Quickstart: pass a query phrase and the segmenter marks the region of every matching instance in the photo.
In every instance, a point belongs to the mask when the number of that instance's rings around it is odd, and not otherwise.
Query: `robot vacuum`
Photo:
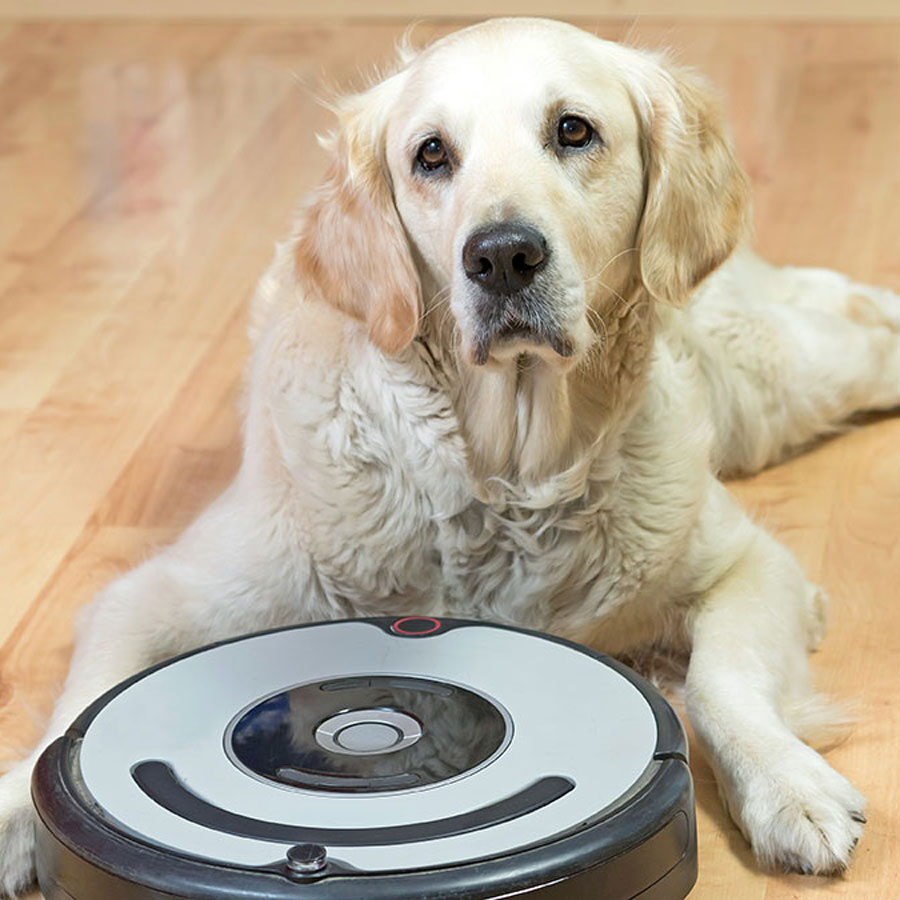
[[[206,647],[143,672],[100,697],[40,758],[33,777],[33,798],[39,815],[37,866],[40,886],[47,900],[154,900],[188,898],[227,900],[423,900],[533,896],[546,900],[670,900],[687,896],[697,876],[693,793],[683,729],[671,708],[649,684],[617,661],[581,646],[537,633],[479,622],[409,616],[323,623],[264,632]]]

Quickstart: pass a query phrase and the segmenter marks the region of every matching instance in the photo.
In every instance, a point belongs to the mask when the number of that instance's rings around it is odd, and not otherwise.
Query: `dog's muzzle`
[[[472,294],[474,321],[472,340],[472,358],[475,365],[485,365],[493,349],[505,345],[547,345],[560,357],[571,357],[576,349],[559,324],[557,311],[559,304],[547,266],[550,252],[545,239],[533,226],[518,222],[503,222],[474,231],[467,240],[462,250],[462,263],[467,277],[477,288]]]

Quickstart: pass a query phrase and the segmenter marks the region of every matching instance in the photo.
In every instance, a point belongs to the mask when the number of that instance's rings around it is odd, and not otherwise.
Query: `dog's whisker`
[[[636,246],[632,246],[617,253],[607,261],[599,271],[599,272],[594,275],[588,276],[584,280],[587,284],[597,279],[601,278],[607,269],[619,259],[628,253],[637,252],[638,248]]]
[[[451,298],[448,291],[447,295],[439,299],[433,299],[422,316],[423,320],[437,311],[446,311],[450,309]]]

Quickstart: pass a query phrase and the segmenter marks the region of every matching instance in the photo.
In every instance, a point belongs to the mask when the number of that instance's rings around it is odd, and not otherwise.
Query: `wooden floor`
[[[0,23],[0,595],[0,745],[12,756],[28,747],[51,703],[68,661],[73,613],[102,584],[176,534],[226,483],[238,463],[238,402],[246,300],[300,196],[316,181],[325,164],[313,134],[328,127],[328,116],[312,97],[324,79],[345,82],[389,54],[403,24],[30,24]],[[900,289],[900,24],[854,26],[645,23],[602,23],[599,33],[653,47],[673,46],[679,60],[704,69],[728,96],[739,151],[754,181],[758,245],[774,260],[831,266]],[[719,805],[708,767],[695,751],[701,874],[695,900],[782,900],[809,896],[894,900],[900,895],[900,602],[900,419],[883,418],[762,476],[733,486],[742,501],[788,544],[833,597],[833,628],[814,664],[823,688],[858,703],[859,723],[851,740],[828,756],[870,798],[869,823],[850,874],[834,880],[761,874]],[[416,32],[423,40],[447,28],[423,24]]]

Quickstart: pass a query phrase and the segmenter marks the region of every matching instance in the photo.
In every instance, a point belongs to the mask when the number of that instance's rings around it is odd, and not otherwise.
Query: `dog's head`
[[[425,306],[447,302],[461,338],[462,356],[470,365],[502,365],[528,352],[564,369],[583,357],[596,340],[594,309],[640,284],[657,301],[678,305],[733,250],[744,228],[748,205],[746,180],[734,158],[719,112],[706,86],[693,76],[667,68],[651,55],[598,39],[568,24],[532,19],[495,20],[450,35],[414,57],[400,72],[341,103],[332,171],[302,212],[296,244],[297,274],[308,289],[368,324],[370,339],[388,353],[398,352],[415,337]]]

